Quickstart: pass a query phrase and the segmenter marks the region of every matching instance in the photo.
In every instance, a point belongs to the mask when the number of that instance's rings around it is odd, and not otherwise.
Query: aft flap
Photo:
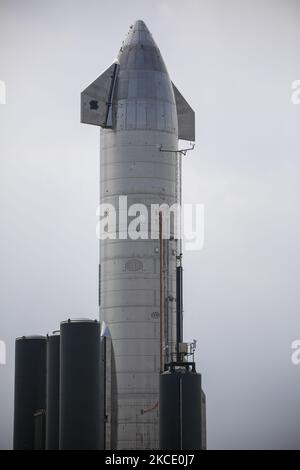
[[[113,128],[112,115],[112,104],[116,80],[119,68],[119,64],[115,62],[107,69],[89,86],[81,93],[81,122],[83,123],[95,125],[105,128]]]
[[[181,94],[176,87],[173,82],[172,82],[175,99],[177,111],[178,123],[178,139],[193,141],[195,141],[195,114],[193,110]]]

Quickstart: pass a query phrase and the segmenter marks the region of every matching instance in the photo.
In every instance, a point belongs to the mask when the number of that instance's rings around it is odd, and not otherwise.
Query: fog
[[[61,320],[74,315],[98,317],[98,241],[96,237],[96,212],[99,194],[99,128],[80,124],[80,92],[112,63],[131,24],[139,18],[145,21],[160,48],[172,80],[196,112],[196,146],[183,160],[183,202],[205,204],[205,238],[203,250],[184,253],[184,306],[185,340],[198,340],[196,359],[207,397],[207,435],[209,449],[300,449],[300,366],[291,364],[292,342],[300,338],[299,291],[300,263],[300,160],[300,105],[292,104],[292,83],[300,78],[299,46],[300,40],[300,3],[296,0],[188,0],[119,1],[87,0],[62,0],[40,1],[0,0],[0,79],[6,84],[6,104],[0,104],[0,189],[1,193],[0,338],[6,345],[6,365],[0,365],[0,448],[10,448],[12,444],[14,337],[29,334],[44,334],[57,328]]]

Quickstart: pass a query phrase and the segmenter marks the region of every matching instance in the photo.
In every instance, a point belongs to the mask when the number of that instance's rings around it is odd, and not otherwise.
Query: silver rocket
[[[195,141],[195,125],[194,112],[170,79],[160,52],[144,22],[138,20],[130,29],[121,47],[117,60],[81,93],[81,122],[100,126],[101,155],[100,160],[100,204],[111,204],[117,208],[120,196],[127,196],[128,207],[134,204],[143,204],[150,210],[151,204],[173,204],[180,201],[181,187],[181,155],[178,151],[178,139]],[[176,351],[176,268],[180,255],[179,243],[171,232],[169,240],[164,240],[163,267],[159,240],[145,237],[133,240],[121,235],[126,228],[118,225],[116,239],[108,238],[100,242],[99,290],[100,318],[106,325],[111,336],[113,356],[112,365],[111,400],[112,405],[107,417],[111,427],[111,447],[115,449],[158,449],[158,430],[159,402],[158,387],[162,358],[166,363]],[[163,271],[163,290],[161,283],[161,272]]]

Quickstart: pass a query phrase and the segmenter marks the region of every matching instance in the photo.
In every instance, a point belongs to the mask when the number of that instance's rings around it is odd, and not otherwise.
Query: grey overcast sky
[[[0,105],[0,187],[1,194],[0,339],[7,344],[7,366],[0,366],[0,448],[9,448],[12,444],[14,339],[18,335],[46,332],[57,328],[61,320],[71,315],[98,316],[97,302],[98,244],[95,233],[99,183],[99,129],[80,124],[80,92],[112,62],[132,22],[139,18],[145,21],[161,50],[171,78],[196,112],[196,148],[184,159],[184,201],[205,204],[205,245],[201,252],[186,252],[184,262],[185,335],[187,340],[198,339],[197,360],[207,396],[208,448],[213,449],[300,449],[300,367],[291,363],[291,342],[300,338],[300,184],[300,106],[291,103],[291,83],[300,78],[300,0],[109,0],[0,0],[0,79],[6,82],[6,105]]]

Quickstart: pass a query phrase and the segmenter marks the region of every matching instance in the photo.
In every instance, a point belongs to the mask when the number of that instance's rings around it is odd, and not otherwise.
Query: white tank
[[[194,113],[172,83],[158,48],[144,22],[139,20],[130,28],[116,61],[94,82],[82,94],[82,122],[99,125],[101,130],[100,185],[100,204],[112,204],[118,210],[120,196],[127,196],[128,209],[132,204],[145,204],[151,215],[151,204],[173,204],[178,201],[178,170],[179,166],[178,137],[188,140],[194,140]],[[148,239],[124,239],[127,226],[117,226],[116,239],[100,240],[100,278],[99,282],[100,318],[109,328],[113,347],[112,392],[112,449],[156,449],[159,445],[158,425],[159,411],[158,395],[161,351],[160,336],[161,314],[164,327],[163,355],[164,363],[175,350],[176,332],[176,259],[178,252],[176,239],[164,241],[164,254],[163,273],[164,283],[162,312],[160,308],[160,244],[158,239],[151,239],[149,218],[149,230]]]

